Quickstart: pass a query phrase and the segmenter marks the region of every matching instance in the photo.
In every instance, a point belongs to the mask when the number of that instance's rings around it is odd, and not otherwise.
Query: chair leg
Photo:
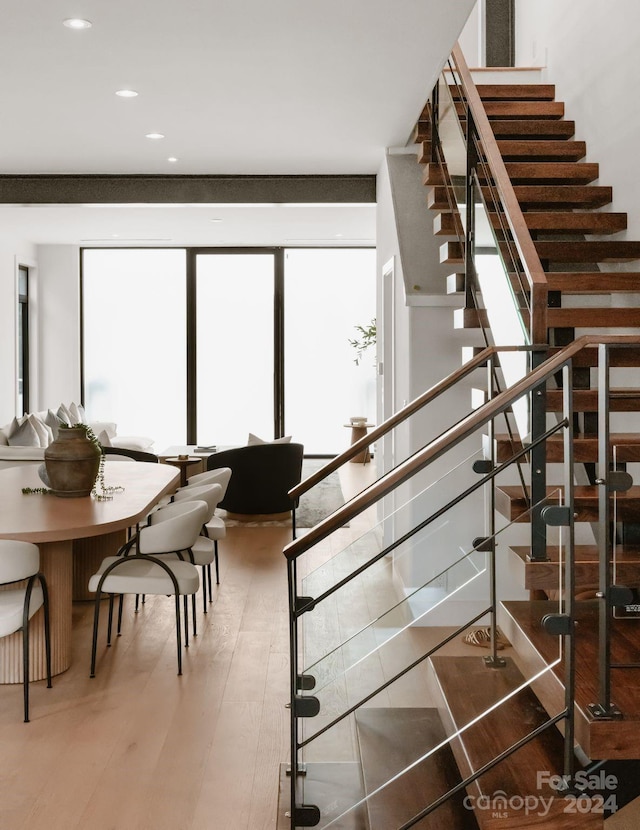
[[[124,595],[120,593],[119,598],[118,614],[117,623],[117,636],[121,636],[121,632],[123,611],[123,605]]]
[[[43,607],[43,617],[45,641],[45,653],[47,680],[47,688],[52,688],[51,669],[51,649],[50,630],[49,609],[48,590],[45,582],[43,580],[42,587],[44,600]]]
[[[188,598],[186,594],[184,596],[184,630],[185,644],[185,648],[189,647],[188,617]]]
[[[22,634],[23,646],[23,686],[24,708],[24,722],[29,723],[29,626],[27,622],[27,626],[23,626]]]
[[[139,608],[139,604],[140,596],[141,595],[137,594],[135,596],[135,613],[138,613]]]
[[[216,584],[219,584],[219,570],[218,547],[218,540],[214,540],[214,556],[216,576]],[[210,602],[212,602],[211,587],[211,582],[210,585]]]
[[[182,659],[181,636],[180,602],[179,596],[176,592],[175,597],[176,625],[177,649],[178,671],[178,675],[182,675]]]
[[[195,637],[197,636],[196,621],[196,595],[194,592],[192,595],[192,605],[193,627],[193,636]]]
[[[92,644],[92,650],[90,676],[91,678],[95,677],[95,669],[99,621],[100,607],[100,594],[99,591],[96,595],[94,610],[94,620]]]
[[[294,541],[296,538],[296,511],[294,507],[292,510],[292,537]]]
[[[208,613],[207,604],[207,584],[210,577],[210,565],[202,565],[202,578],[203,600],[203,609],[205,614]]]
[[[114,595],[109,593],[109,613],[108,618],[107,641],[107,647],[111,646],[112,627],[113,615],[113,611]]]

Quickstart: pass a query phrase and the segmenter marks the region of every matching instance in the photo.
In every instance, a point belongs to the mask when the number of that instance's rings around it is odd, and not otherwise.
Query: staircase
[[[611,492],[612,569],[616,586],[637,587],[640,575],[640,489],[623,475],[640,460],[640,389],[633,385],[640,362],[640,344],[608,350],[617,385],[601,393],[607,374],[598,367],[598,349],[577,349],[569,371],[547,370],[539,395],[543,427],[534,429],[533,445],[523,444],[509,411],[517,396],[491,388],[478,415],[488,427],[474,471],[486,474],[499,524],[495,537],[476,538],[467,559],[442,564],[442,571],[421,589],[430,598],[447,585],[435,608],[484,579],[496,584],[496,550],[511,529],[533,522],[531,537],[540,536],[541,513],[532,510],[531,473],[508,476],[517,463],[540,465],[539,434],[545,430],[543,495],[548,509],[570,502],[570,511],[552,513],[548,524],[568,527],[561,544],[508,544],[507,557],[530,598],[495,602],[438,642],[414,650],[415,633],[406,602],[367,616],[375,573],[390,583],[389,556],[399,556],[405,543],[428,548],[443,553],[432,519],[451,513],[450,526],[464,519],[464,505],[439,505],[436,492],[428,494],[432,515],[391,545],[348,547],[325,563],[335,582],[300,578],[297,562],[343,524],[471,434],[472,415],[463,420],[288,548],[291,619],[293,780],[282,779],[282,799],[296,800],[292,821],[277,828],[314,826],[345,830],[393,830],[478,827],[484,830],[603,828],[605,818],[638,793],[619,782],[638,778],[624,766],[637,757],[640,734],[640,663],[636,596],[628,591],[609,595],[617,613],[607,616],[612,670],[605,703],[598,664],[602,659],[602,600],[596,598],[601,578],[602,541],[597,532],[603,508],[600,466],[604,451],[597,414],[604,401],[621,426],[605,430],[614,464],[606,480]],[[640,291],[640,271],[599,269],[640,260],[640,242],[612,237],[627,230],[627,214],[600,211],[612,202],[612,188],[598,184],[598,164],[590,161],[551,85],[479,85],[477,89],[545,281],[544,342],[535,337],[538,366],[546,357],[563,357],[568,346],[585,333],[640,334],[640,309],[625,306],[629,294]],[[451,173],[435,151],[434,96],[420,117],[414,133],[435,234],[442,237],[441,261],[455,267],[446,285],[466,302],[455,317],[455,326],[482,329],[484,342],[493,343],[488,314],[470,262],[460,206],[450,192]],[[527,297],[524,255],[513,258],[514,238],[493,201],[495,181],[481,164],[477,181],[495,239],[525,319],[536,314],[533,292]],[[356,763],[326,765],[297,757],[331,732],[344,729],[342,741],[358,745]],[[487,619],[498,625],[509,643],[503,653],[495,640],[486,652],[452,653],[451,647],[468,628]],[[373,441],[438,397],[445,381],[368,435]],[[320,638],[322,657],[297,666],[307,624],[309,641]],[[458,87],[451,88],[452,105],[465,126],[468,112]],[[569,770],[578,786],[567,794],[557,787],[558,777]],[[325,475],[365,447],[357,444],[323,469]],[[395,687],[411,689],[404,703],[393,705]],[[485,363],[486,350],[468,363],[468,373]],[[564,382],[572,386],[572,411],[568,413]],[[508,431],[497,432],[493,422],[504,415]],[[300,486],[307,489],[321,479],[323,471]],[[344,590],[346,603],[328,605]],[[416,705],[422,687],[428,704]],[[574,567],[565,570],[567,556],[574,556]],[[396,526],[406,528],[405,516],[399,515]],[[486,555],[486,570],[474,555]],[[353,615],[341,622],[342,607]],[[490,377],[500,377],[499,360]],[[563,436],[571,428],[571,444]]]

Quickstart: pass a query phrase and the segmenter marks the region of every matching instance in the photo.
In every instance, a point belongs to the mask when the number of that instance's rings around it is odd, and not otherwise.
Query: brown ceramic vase
[[[101,454],[99,449],[87,436],[85,430],[79,427],[59,428],[57,438],[45,449],[44,456],[46,470],[52,492],[57,496],[70,498],[87,496],[91,494],[98,473]]]

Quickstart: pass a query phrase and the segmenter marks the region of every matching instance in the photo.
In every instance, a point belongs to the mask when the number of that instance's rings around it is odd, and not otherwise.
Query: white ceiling
[[[36,0],[26,3],[0,0],[4,12],[0,38],[0,104],[3,117],[0,132],[0,173],[7,174],[306,174],[376,174],[386,148],[405,144],[432,85],[475,0],[234,0]],[[277,239],[371,241],[376,234],[372,206],[333,209],[222,207],[161,208],[0,208],[2,234],[26,230],[36,242],[79,242],[83,240],[172,239],[164,244],[276,244]],[[61,25],[67,17],[86,17],[92,28],[77,32]],[[137,98],[121,99],[114,94],[121,87],[138,90]],[[247,237],[247,226],[254,221],[263,238]],[[165,134],[158,142],[144,137],[150,131]]]

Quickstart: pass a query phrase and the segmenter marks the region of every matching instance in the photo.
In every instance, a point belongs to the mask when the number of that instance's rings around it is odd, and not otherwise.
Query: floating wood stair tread
[[[590,308],[548,308],[547,313],[547,328],[563,327],[586,328],[619,327],[640,327],[640,312],[637,308],[627,307]]]
[[[441,264],[447,264],[460,265],[464,263],[464,261],[462,245],[458,242],[449,241],[444,243],[440,248],[440,260]]]
[[[619,292],[640,292],[640,272],[616,272],[592,271],[590,272],[547,272],[547,281],[549,290],[562,292],[568,294],[604,293]],[[595,215],[608,215],[606,214],[592,214]]]
[[[432,186],[427,192],[427,204],[428,208],[435,211],[446,212],[450,211],[452,208],[447,198],[447,192],[445,186]]]
[[[598,702],[598,659],[597,654],[598,600],[577,602],[576,621],[576,733],[581,746],[591,759],[613,759],[636,758],[638,754],[638,737],[640,733],[640,686],[637,682],[639,669],[615,668],[612,672],[612,701],[625,716],[621,721],[594,721],[588,713],[588,705]],[[514,626],[507,625],[502,617],[501,624],[511,641],[518,641],[520,657],[533,669],[537,658],[540,664],[550,664],[558,655],[557,639],[544,632],[540,622],[543,616],[558,610],[555,601],[507,601],[501,604]],[[612,662],[619,664],[638,663],[637,621],[626,619],[613,619],[612,624]],[[556,711],[563,706],[564,686],[564,669],[561,663],[554,668],[555,682],[549,682],[537,693],[549,710]]]
[[[538,120],[531,118],[524,120],[511,119],[507,120],[494,120],[490,123],[496,139],[512,139],[516,140],[531,137],[537,140],[553,140],[561,138],[570,139],[575,133],[575,121],[561,119],[557,120],[547,119]]]
[[[627,229],[627,213],[574,212],[544,211],[524,211],[523,216],[530,231],[542,231],[546,233],[562,233],[601,234],[615,233]],[[499,228],[501,223],[495,214],[491,214],[492,223],[494,227]]]
[[[525,158],[540,161],[544,160],[551,161],[560,159],[577,161],[586,155],[586,143],[582,141],[562,140],[545,140],[499,139],[497,144],[504,160],[523,159]]]
[[[477,84],[476,88],[483,101],[497,100],[520,101],[536,101],[540,100],[551,101],[555,100],[555,85],[551,84]],[[451,85],[449,88],[454,99],[458,97],[458,91],[456,85]]]
[[[542,184],[588,184],[597,179],[599,175],[599,167],[597,163],[585,162],[552,162],[548,161],[530,162],[511,162],[507,161],[505,165],[508,175],[514,185],[523,184],[531,182]]]
[[[556,546],[547,546],[548,562],[531,561],[529,557],[530,551],[529,546],[512,546],[511,550],[523,561],[525,578],[524,587],[528,590],[537,590],[550,591],[559,589],[561,575],[559,569],[565,565],[560,563],[560,549]],[[589,588],[592,599],[598,586],[598,569],[599,553],[596,545],[576,545],[574,550],[576,583],[578,594]],[[614,555],[615,568],[615,583],[622,585],[637,585],[640,580],[640,546],[618,545]],[[567,551],[562,551],[563,560]]]
[[[484,107],[489,119],[559,119],[563,118],[565,110],[563,102],[547,101],[485,101]],[[456,109],[463,122],[465,113],[463,105],[456,101]]]
[[[640,259],[640,242],[627,240],[611,241],[563,241],[533,240],[540,259],[558,262],[626,262]]]
[[[610,433],[610,445],[616,448],[616,460],[623,462],[640,461],[640,433]],[[598,439],[597,435],[574,434],[573,446],[574,458],[575,463],[585,463],[597,461],[598,457]],[[495,439],[496,460],[501,463],[512,457],[514,453],[520,451],[523,445],[521,441],[506,434],[496,434]],[[546,440],[546,458],[549,463],[563,462],[564,454],[563,434],[557,434]],[[483,443],[485,447],[485,454],[488,455],[488,436],[485,435]]]
[[[511,521],[520,520],[529,521],[527,502],[523,494],[522,487],[518,485],[497,485],[496,490],[496,510]],[[577,521],[586,522],[597,521],[599,513],[598,505],[599,493],[599,487],[595,485],[576,485],[574,489],[574,504]],[[629,521],[636,522],[640,521],[640,486],[634,484],[627,492],[615,494],[617,517],[619,521]],[[558,504],[559,494],[563,494],[564,488],[559,485],[548,485],[546,489],[546,497],[549,504]]]
[[[612,190],[611,186],[589,185],[584,187],[573,185],[557,185],[553,186],[545,185],[514,185],[515,196],[522,207],[526,209],[552,207],[558,208],[577,209],[591,207],[601,207],[610,203],[612,199]]]
[[[624,388],[610,388],[609,404],[611,412],[631,412],[640,410],[640,389]],[[598,394],[596,389],[574,389],[573,394],[574,410],[581,412],[595,412],[598,408]],[[547,410],[560,412],[562,408],[562,389],[547,389]]]
[[[611,348],[609,352],[610,362],[611,366],[622,367],[636,367],[640,365],[640,347],[636,346],[622,348]],[[573,358],[573,365],[576,367],[593,367],[597,366],[598,360],[598,351],[595,347],[582,350]],[[548,351],[549,356],[556,354],[560,351],[560,347],[550,347]]]
[[[511,658],[506,658],[506,667],[499,669],[487,669],[482,657],[432,657],[432,664],[435,677],[445,703],[445,726],[451,734],[465,726],[524,683],[523,676]],[[540,703],[528,687],[515,694],[452,741],[452,748],[462,775],[467,777],[548,719]],[[476,800],[482,793],[490,798],[499,790],[507,796],[533,794],[547,798],[553,796],[553,791],[538,788],[537,770],[562,770],[562,739],[556,728],[552,727],[482,776],[469,791]],[[575,817],[564,814],[565,801],[555,798],[546,817],[526,815],[524,810],[510,809],[506,815],[490,810],[476,810],[476,817],[482,830],[513,830],[530,827],[549,828],[575,828]],[[586,828],[602,827],[602,817],[584,816]]]
[[[446,735],[437,709],[415,708],[372,708],[360,709],[355,716],[360,751],[365,792],[369,795],[414,764],[412,768],[367,801],[370,830],[387,830],[401,826],[457,784],[461,779],[450,746],[446,744],[424,760],[420,760],[430,749],[444,742]],[[450,828],[450,830],[477,830],[478,826],[473,812],[463,806],[464,792],[460,792],[440,807],[433,815],[417,826]]]
[[[433,235],[442,235],[457,236],[459,230],[461,235],[464,235],[463,227],[460,218],[453,213],[449,212],[445,213],[441,213],[435,216],[433,222]]]

